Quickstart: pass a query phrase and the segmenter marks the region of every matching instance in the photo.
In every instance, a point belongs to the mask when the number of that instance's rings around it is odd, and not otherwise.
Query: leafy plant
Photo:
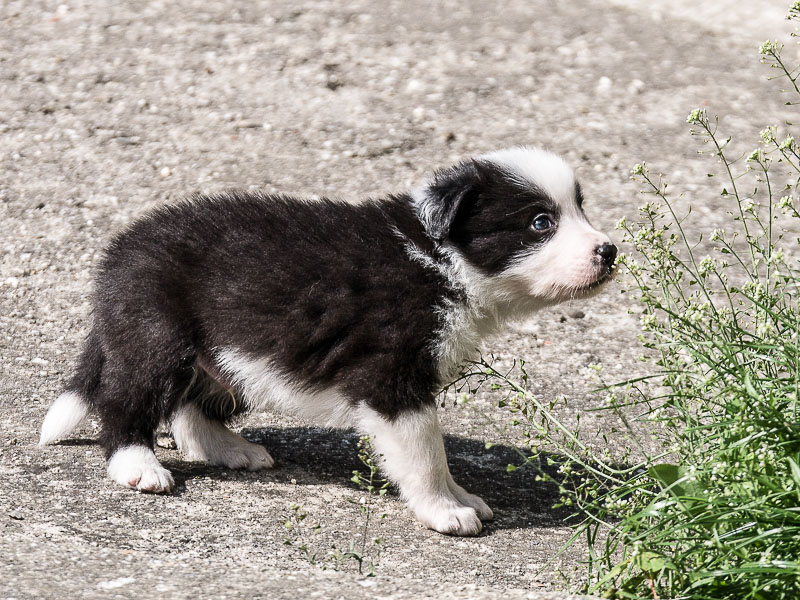
[[[351,479],[364,493],[359,499],[348,498],[349,502],[358,506],[361,517],[359,540],[349,540],[343,544],[337,541],[327,539],[323,526],[318,522],[309,525],[306,521],[310,515],[299,505],[293,503],[283,525],[287,533],[284,544],[295,547],[303,558],[313,565],[319,566],[324,570],[331,568],[338,571],[346,568],[350,564],[355,564],[358,573],[370,577],[374,576],[384,541],[381,536],[372,536],[375,523],[375,498],[386,494],[390,485],[389,481],[380,477],[374,454],[374,450],[369,436],[362,436],[358,443],[358,458],[366,469],[366,475],[356,468]],[[377,516],[378,523],[386,518],[385,512]]]
[[[376,463],[375,456],[375,451],[369,436],[362,436],[359,441],[359,459],[368,472],[365,476],[360,470],[354,470],[351,480],[365,493],[359,500],[349,499],[349,501],[358,505],[362,518],[360,543],[356,544],[350,542],[347,554],[358,563],[358,572],[362,574],[366,566],[368,576],[374,576],[376,565],[382,549],[383,539],[380,535],[370,538],[375,508],[373,499],[386,495],[391,483],[386,479],[379,476],[379,468]],[[377,518],[382,522],[386,517],[386,513],[381,513]]]
[[[302,558],[306,560],[313,565],[320,565],[325,568],[325,555],[321,553],[316,542],[316,535],[321,532],[322,526],[318,523],[314,523],[309,526],[306,522],[309,515],[300,504],[292,503],[283,525],[286,533],[284,540],[284,545],[295,547]]]

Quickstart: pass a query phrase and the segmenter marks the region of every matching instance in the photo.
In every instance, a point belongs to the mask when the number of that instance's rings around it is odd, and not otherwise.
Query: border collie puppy
[[[99,267],[94,291],[94,321],[72,379],[50,409],[42,426],[40,444],[48,444],[74,430],[92,410],[100,417],[109,477],[124,486],[145,492],[170,492],[175,482],[153,453],[154,433],[162,422],[169,423],[177,445],[187,458],[229,468],[255,470],[274,466],[265,447],[247,441],[225,426],[232,417],[247,410],[272,407],[330,427],[352,427],[371,436],[384,473],[396,484],[416,517],[429,528],[446,534],[475,535],[493,514],[483,500],[459,487],[449,472],[434,398],[487,337],[511,320],[524,318],[543,307],[592,294],[613,275],[616,249],[607,236],[592,228],[583,213],[581,190],[570,168],[557,156],[538,149],[514,148],[483,155],[437,172],[416,191],[353,204],[333,199],[307,200],[248,191],[196,197],[159,208],[130,225],[112,240]]]

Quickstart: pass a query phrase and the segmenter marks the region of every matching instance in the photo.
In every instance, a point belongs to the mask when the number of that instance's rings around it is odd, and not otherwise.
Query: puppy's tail
[[[78,427],[87,418],[90,408],[89,403],[82,397],[74,392],[66,391],[59,396],[50,408],[42,424],[39,445],[47,445],[70,433]]]
[[[100,383],[104,359],[98,337],[93,330],[88,336],[75,373],[66,390],[55,401],[48,411],[42,424],[39,445],[47,445],[70,433],[81,425],[87,417],[92,407],[94,395]]]

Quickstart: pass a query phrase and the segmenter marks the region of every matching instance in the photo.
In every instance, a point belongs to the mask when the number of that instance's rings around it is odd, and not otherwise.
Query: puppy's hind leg
[[[155,431],[162,418],[170,414],[178,398],[181,389],[185,388],[186,375],[178,365],[170,365],[163,357],[136,364],[130,357],[120,353],[109,353],[97,397],[96,406],[102,422],[101,442],[106,451],[109,477],[121,485],[144,492],[157,493],[170,492],[174,486],[174,481],[169,471],[160,464],[153,451]]]
[[[477,535],[482,529],[481,518],[491,518],[491,512],[482,500],[467,493],[453,482],[448,468],[444,446],[435,406],[431,405],[417,410],[403,412],[391,420],[366,407],[359,408],[361,430],[370,435],[381,465],[388,477],[397,484],[410,509],[424,525],[441,533],[457,535]]]
[[[187,402],[178,408],[172,421],[172,431],[178,448],[191,460],[196,460],[233,469],[245,469],[252,471],[273,467],[274,461],[264,447],[246,440],[226,427],[222,421],[211,418],[194,402]]]

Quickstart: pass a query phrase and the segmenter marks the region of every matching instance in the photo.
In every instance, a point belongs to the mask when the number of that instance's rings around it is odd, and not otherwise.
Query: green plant
[[[284,545],[295,547],[302,558],[313,565],[320,565],[324,570],[326,566],[325,555],[320,551],[316,536],[321,532],[322,526],[318,523],[309,524],[305,522],[309,515],[302,506],[295,503],[292,503],[284,521],[283,526],[286,531],[286,536],[284,540]]]
[[[331,568],[338,571],[350,564],[355,564],[358,573],[370,577],[374,576],[384,541],[381,536],[372,536],[375,523],[375,499],[385,495],[390,485],[389,481],[379,477],[379,468],[376,463],[373,446],[368,436],[362,436],[358,443],[358,459],[368,471],[364,474],[358,469],[354,470],[351,480],[364,494],[358,499],[348,498],[349,502],[358,506],[361,517],[361,522],[358,540],[349,540],[343,544],[326,536],[323,526],[318,522],[309,525],[306,521],[310,515],[300,506],[293,503],[283,525],[287,533],[283,544],[295,547],[302,558],[324,570]],[[377,516],[379,522],[386,518],[386,514],[382,513]]]
[[[356,483],[365,494],[357,501],[350,498],[350,502],[357,503],[363,518],[360,543],[356,546],[351,541],[350,552],[358,562],[359,573],[363,573],[364,566],[368,567],[368,576],[374,576],[374,570],[381,552],[383,541],[381,536],[370,537],[372,521],[374,514],[374,498],[385,496],[391,484],[387,479],[379,477],[379,468],[376,463],[375,456],[375,451],[369,436],[362,436],[359,441],[359,460],[367,470],[366,476],[357,469],[353,471],[352,482]],[[386,517],[385,512],[378,515],[378,521],[383,521]],[[358,548],[358,552],[355,552],[354,547]]]

